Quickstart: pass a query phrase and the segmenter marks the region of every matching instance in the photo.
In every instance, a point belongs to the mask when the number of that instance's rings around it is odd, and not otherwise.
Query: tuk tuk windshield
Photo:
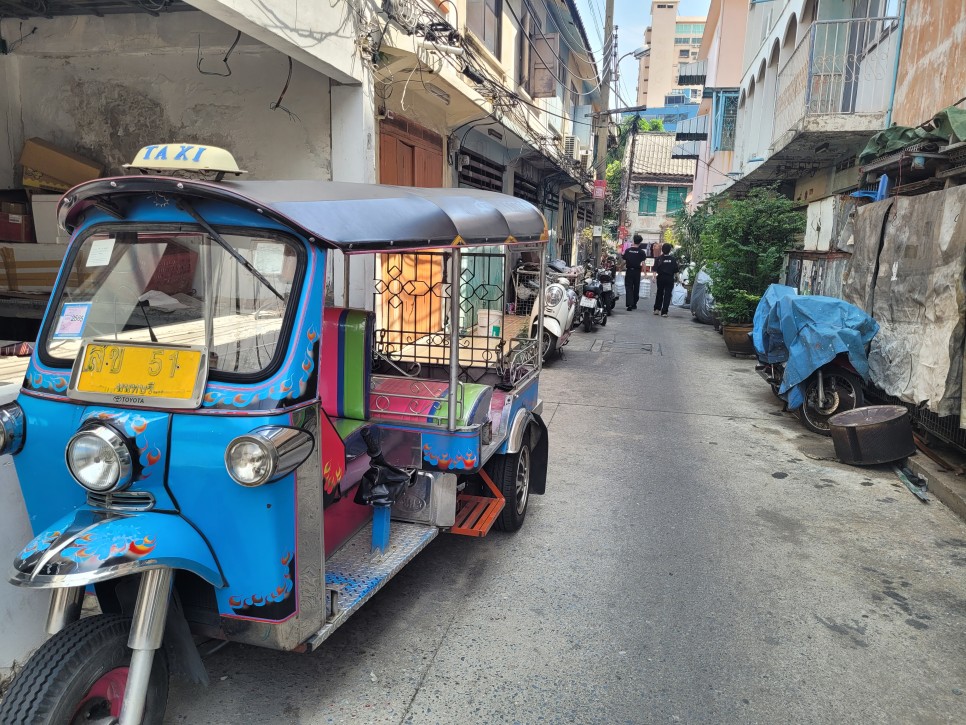
[[[98,339],[208,346],[210,372],[253,376],[271,367],[278,347],[284,344],[283,321],[293,298],[299,255],[294,242],[227,232],[219,235],[238,254],[232,254],[205,232],[120,231],[94,234],[85,239],[73,260],[45,331],[43,350],[53,363],[71,364],[85,339]]]

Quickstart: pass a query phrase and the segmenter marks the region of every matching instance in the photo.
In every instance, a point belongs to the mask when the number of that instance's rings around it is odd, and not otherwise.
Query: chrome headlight
[[[546,305],[552,307],[558,305],[563,298],[564,292],[559,286],[551,286],[547,288],[546,297]]]
[[[314,446],[314,439],[308,432],[298,429],[275,426],[267,426],[238,437],[231,441],[226,450],[225,463],[228,473],[238,484],[248,487],[256,487],[283,477],[303,463],[312,451]]]
[[[66,454],[68,469],[81,486],[89,490],[100,493],[126,488],[132,482],[134,473],[134,462],[128,445],[120,435],[106,426],[99,425],[82,430],[73,436],[68,443]]]
[[[25,418],[21,407],[16,402],[0,407],[0,454],[16,454],[22,449],[25,436]]]

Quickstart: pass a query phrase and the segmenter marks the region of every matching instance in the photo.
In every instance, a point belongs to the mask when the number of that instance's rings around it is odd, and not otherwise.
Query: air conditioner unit
[[[579,163],[580,167],[584,170],[589,170],[591,165],[591,157],[589,149],[581,149],[579,153]]]
[[[575,136],[564,136],[564,143],[563,152],[566,157],[572,159],[579,160],[580,156],[581,146],[579,138]]]

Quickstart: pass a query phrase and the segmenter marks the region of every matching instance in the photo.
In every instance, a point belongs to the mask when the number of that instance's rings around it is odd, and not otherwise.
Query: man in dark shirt
[[[668,310],[671,300],[676,275],[678,271],[678,265],[675,259],[670,255],[673,248],[671,244],[665,243],[662,248],[662,255],[656,258],[654,268],[657,278],[657,289],[654,306],[654,314],[668,317]]]
[[[628,311],[636,309],[639,296],[642,264],[643,265],[646,258],[646,252],[642,247],[643,237],[637,233],[633,237],[633,244],[622,255],[626,263],[625,286]]]

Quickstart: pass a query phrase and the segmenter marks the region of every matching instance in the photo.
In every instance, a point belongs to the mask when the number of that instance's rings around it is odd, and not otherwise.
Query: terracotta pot
[[[753,330],[752,325],[734,325],[726,324],[722,326],[724,339],[729,353],[734,356],[740,355],[755,356],[755,349],[749,334]]]

